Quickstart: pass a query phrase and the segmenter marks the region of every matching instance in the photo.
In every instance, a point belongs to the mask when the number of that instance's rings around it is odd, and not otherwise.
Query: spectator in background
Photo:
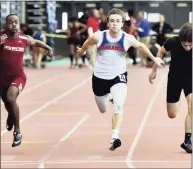
[[[70,68],[74,68],[72,67],[78,68],[78,60],[79,56],[77,52],[76,53],[77,49],[77,46],[82,44],[81,39],[81,33],[85,32],[87,30],[87,26],[85,24],[78,22],[77,18],[76,17],[72,17],[70,20],[69,24],[68,25],[68,42],[70,54],[69,55],[71,63]],[[75,56],[75,65],[73,64],[74,58]]]
[[[34,46],[30,49],[32,49],[32,56],[33,64],[34,68],[40,69],[41,67],[44,68],[45,66],[46,65],[42,64],[42,60],[46,53],[46,50],[43,48]],[[33,33],[32,37],[35,39],[43,42],[46,43],[47,39],[46,41],[46,36],[44,32],[39,28],[36,28]]]
[[[83,15],[79,18],[79,22],[84,23],[82,24],[87,24],[88,19],[90,15],[89,16],[89,12],[88,8],[83,8]]]
[[[134,16],[134,11],[132,10],[128,10],[128,14],[130,19],[130,26],[128,32],[130,34],[132,34],[136,39],[137,37],[137,22],[135,17]]]
[[[89,18],[87,22],[88,30],[88,35],[90,38],[93,34],[94,33],[100,30],[99,25],[99,17],[100,19],[99,11],[97,9],[93,9],[91,12],[91,16]],[[96,50],[96,45],[94,45],[88,50],[89,56],[89,60],[92,67],[94,68],[95,62],[96,52],[97,48]]]
[[[34,64],[35,66],[34,59],[32,51],[32,47],[28,46],[30,47],[27,47],[27,48],[24,55],[24,59],[27,64],[25,65],[28,66],[30,65],[31,67],[31,59],[32,61],[33,66],[32,64],[32,66],[35,67]],[[21,25],[20,23],[20,28],[21,32],[22,32],[26,35],[33,36],[33,31],[32,29],[28,27],[28,24],[22,23]]]
[[[88,19],[87,23],[88,29],[88,34],[90,38],[93,34],[94,33],[98,31],[99,29],[99,17],[100,19],[99,11],[96,9],[94,9],[91,11],[91,15]]]
[[[99,12],[100,19],[99,20],[99,27],[100,31],[106,30],[107,28],[107,19],[105,13],[104,15],[104,11],[103,8],[99,7],[97,9]]]
[[[168,33],[169,33],[173,31],[173,29],[169,24],[165,22],[165,18],[164,15],[160,15],[160,21],[154,25],[153,24],[152,30],[156,32],[157,34],[157,42],[160,46],[164,46],[163,45],[166,40],[165,34]]]
[[[130,18],[130,20],[126,22],[127,27],[126,31],[127,33],[133,35],[136,39],[137,37],[137,22],[135,17],[134,16],[134,11],[132,10],[128,10],[129,20]],[[131,46],[128,51],[129,56],[130,56],[133,61],[133,64],[136,65],[137,63],[136,59],[137,55],[137,51],[136,48],[135,48]]]
[[[33,34],[33,30],[27,26],[29,25],[27,24],[21,24],[20,27],[21,31],[26,35],[32,36]]]
[[[150,37],[150,27],[148,22],[144,17],[144,12],[142,11],[141,10],[138,14],[139,23],[138,24],[138,35],[140,39],[138,40],[147,46],[149,49]],[[142,66],[146,66],[146,58],[144,58],[142,53],[140,53],[141,63]]]
[[[83,8],[83,14],[79,20],[78,21],[83,24],[87,25],[87,22],[90,15],[89,16],[89,12],[88,8]],[[81,45],[82,46],[88,37],[88,31],[85,31],[80,34],[81,42],[80,41]],[[82,66],[83,68],[86,67],[85,59],[86,59],[87,54],[86,54],[82,56],[81,56],[83,64]]]

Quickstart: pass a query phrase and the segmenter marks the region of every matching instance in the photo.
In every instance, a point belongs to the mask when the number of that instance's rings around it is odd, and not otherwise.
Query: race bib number
[[[126,82],[126,77],[123,73],[123,75],[119,75],[120,81],[127,83]]]

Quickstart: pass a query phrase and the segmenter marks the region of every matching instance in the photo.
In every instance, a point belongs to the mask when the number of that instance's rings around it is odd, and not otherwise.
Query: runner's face
[[[190,51],[192,48],[192,43],[188,42],[181,42],[181,43],[183,47],[186,51]]]
[[[122,16],[117,14],[113,14],[109,16],[108,27],[109,25],[109,30],[113,32],[114,33],[116,33],[120,31],[123,26],[123,23]]]
[[[7,30],[11,32],[12,33],[17,33],[18,32],[20,27],[19,19],[16,15],[12,15],[8,17],[7,20],[6,24],[7,26]]]

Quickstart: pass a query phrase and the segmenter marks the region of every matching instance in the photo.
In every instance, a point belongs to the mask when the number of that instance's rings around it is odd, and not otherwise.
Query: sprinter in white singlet
[[[112,119],[112,135],[109,148],[112,151],[121,146],[121,141],[119,137],[119,132],[122,120],[123,114],[123,107],[127,94],[127,81],[126,58],[125,60],[126,53],[130,46],[132,46],[142,51],[147,56],[155,62],[158,67],[162,67],[163,63],[162,59],[154,57],[146,46],[135,39],[135,37],[124,32],[121,29],[123,26],[125,19],[124,13],[121,9],[114,8],[108,13],[107,20],[109,29],[101,32],[100,31],[93,34],[93,36],[87,39],[83,45],[82,48],[78,48],[79,55],[83,55],[87,50],[87,49],[93,45],[97,44],[97,53],[96,62],[93,75],[92,82],[92,86],[95,97],[96,103],[101,113],[103,113],[107,111],[108,104],[109,100],[109,94],[111,94],[113,101],[114,107],[114,111]]]

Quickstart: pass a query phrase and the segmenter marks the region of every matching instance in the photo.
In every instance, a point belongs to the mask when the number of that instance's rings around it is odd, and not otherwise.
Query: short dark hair
[[[130,9],[128,11],[128,15],[130,16],[134,16],[134,10]]]
[[[74,16],[69,19],[70,22],[74,22],[77,21],[77,17]]]
[[[96,9],[99,10],[102,8],[99,6],[98,5]]]
[[[183,42],[187,42],[192,43],[192,23],[187,22],[187,23],[184,24],[181,29],[179,33],[179,37],[182,43]]]
[[[88,8],[84,7],[83,10],[83,12],[88,12],[89,11]]]
[[[10,16],[18,16],[15,14],[9,14],[8,16],[7,14],[5,21],[6,19],[6,24],[8,19]]]

